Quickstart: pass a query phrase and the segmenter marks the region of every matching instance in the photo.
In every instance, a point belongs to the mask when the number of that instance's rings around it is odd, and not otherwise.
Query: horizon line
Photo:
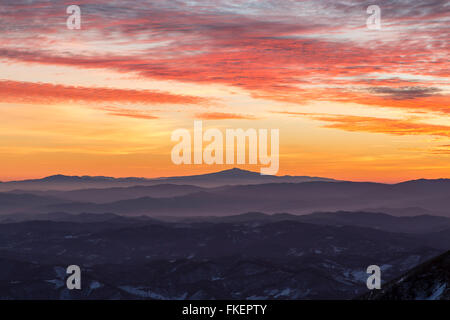
[[[372,183],[389,184],[393,185],[401,183],[410,181],[425,180],[431,181],[436,180],[449,180],[450,178],[443,177],[430,179],[431,178],[423,178],[423,177],[404,180],[400,180],[395,182],[385,182],[366,180],[345,180],[328,177],[312,175],[294,175],[290,174],[278,175],[262,175],[259,171],[255,171],[233,167],[233,168],[215,171],[210,171],[196,174],[164,176],[153,177],[137,176],[118,176],[96,175],[82,174],[84,175],[78,175],[59,173],[52,174],[40,177],[41,178],[30,178],[7,180],[0,180],[0,183],[6,183],[21,182],[38,180],[42,180],[48,178],[60,176],[67,177],[76,177],[81,178],[85,177],[96,178],[128,179],[141,179],[154,180],[174,178],[178,178],[199,176],[218,173],[225,172],[229,172],[234,170],[239,171],[257,174],[262,176],[279,177],[306,177],[313,178],[334,180],[336,182],[356,182],[365,183],[363,182]],[[333,182],[332,180],[327,182]]]

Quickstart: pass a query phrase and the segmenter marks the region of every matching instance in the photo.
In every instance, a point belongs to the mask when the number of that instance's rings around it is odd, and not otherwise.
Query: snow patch
[[[182,295],[178,297],[167,297],[152,291],[147,288],[140,287],[126,286],[120,286],[119,288],[131,294],[144,298],[149,298],[163,300],[183,300],[187,298],[188,293],[186,292]]]
[[[273,297],[276,298],[277,298],[281,296],[289,296],[290,292],[291,294],[291,289],[289,288],[287,288],[285,289]]]
[[[439,300],[442,295],[444,292],[446,288],[446,283],[445,283],[439,286],[438,284],[433,291],[432,295],[425,300]]]
[[[57,279],[53,279],[51,280],[46,280],[46,282],[51,283],[55,285],[55,289],[58,289],[64,286],[65,282]]]

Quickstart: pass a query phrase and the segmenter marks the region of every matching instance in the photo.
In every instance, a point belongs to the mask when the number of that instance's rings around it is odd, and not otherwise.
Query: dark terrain
[[[450,300],[450,250],[445,253],[414,268],[399,278],[388,283],[382,290],[369,293],[361,298],[372,300]]]
[[[174,299],[349,299],[365,292],[366,266],[373,264],[379,265],[383,272],[383,280],[393,279],[420,263],[437,255],[442,251],[442,245],[436,240],[437,245],[424,243],[424,233],[396,233],[362,227],[315,224],[287,220],[273,221],[213,222],[169,223],[139,218],[124,218],[113,216],[104,216],[101,222],[74,222],[32,221],[0,224],[0,295],[1,299],[36,298],[64,298],[139,299],[143,298]],[[83,272],[83,291],[70,291],[65,288],[65,268],[72,264],[80,265]]]
[[[0,299],[352,299],[356,297],[396,299],[432,298],[447,299],[448,278],[443,278],[432,272],[427,272],[438,288],[420,284],[422,295],[414,293],[420,280],[410,281],[410,274],[421,274],[421,269],[412,269],[423,263],[436,263],[431,260],[450,249],[450,180],[416,180],[393,185],[374,183],[341,182],[319,178],[299,177],[263,177],[247,171],[235,169],[208,175],[157,179],[55,176],[38,180],[0,184],[4,191],[0,195]],[[382,269],[382,291],[368,295],[366,267],[375,264]],[[65,282],[68,265],[80,265],[82,272],[82,290],[67,290]],[[406,274],[406,281],[400,286],[391,283]],[[446,261],[434,268],[446,268]]]

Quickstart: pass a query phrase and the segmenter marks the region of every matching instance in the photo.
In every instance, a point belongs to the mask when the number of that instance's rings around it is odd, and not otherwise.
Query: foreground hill
[[[447,252],[416,267],[406,273],[399,278],[383,286],[381,290],[374,290],[362,297],[363,299],[376,300],[450,300],[450,251]]]
[[[88,298],[107,299],[114,298],[155,299],[349,299],[364,292],[367,275],[365,271],[368,265],[379,264],[383,271],[383,279],[389,280],[397,277],[418,264],[442,252],[440,248],[424,245],[420,237],[359,227],[317,225],[292,221],[280,221],[264,223],[253,221],[226,223],[167,223],[139,218],[127,218],[111,216],[102,216],[102,220],[93,220],[91,216],[84,220],[73,218],[74,222],[32,221],[0,224],[0,298],[7,299]],[[83,292],[69,292],[64,285],[64,268],[73,264],[79,265],[83,271]]]

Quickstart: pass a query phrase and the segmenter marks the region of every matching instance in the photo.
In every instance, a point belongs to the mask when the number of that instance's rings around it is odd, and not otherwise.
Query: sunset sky
[[[362,181],[395,182],[419,178],[450,178],[450,6],[447,0],[404,0],[360,1],[316,0],[302,1],[280,0],[139,1],[95,0],[50,1],[42,0],[1,0],[0,5],[0,181],[34,178],[55,174],[153,177],[195,174],[226,169],[232,166],[176,165],[171,162],[170,152],[175,143],[170,138],[172,131],[179,128],[192,129],[194,119],[202,119],[204,128],[280,128],[280,174],[307,175]],[[66,25],[68,5],[79,5],[81,9],[81,30],[69,30]],[[381,30],[369,30],[366,25],[368,5],[379,5],[381,9]],[[259,170],[251,166],[241,166],[246,169]]]

